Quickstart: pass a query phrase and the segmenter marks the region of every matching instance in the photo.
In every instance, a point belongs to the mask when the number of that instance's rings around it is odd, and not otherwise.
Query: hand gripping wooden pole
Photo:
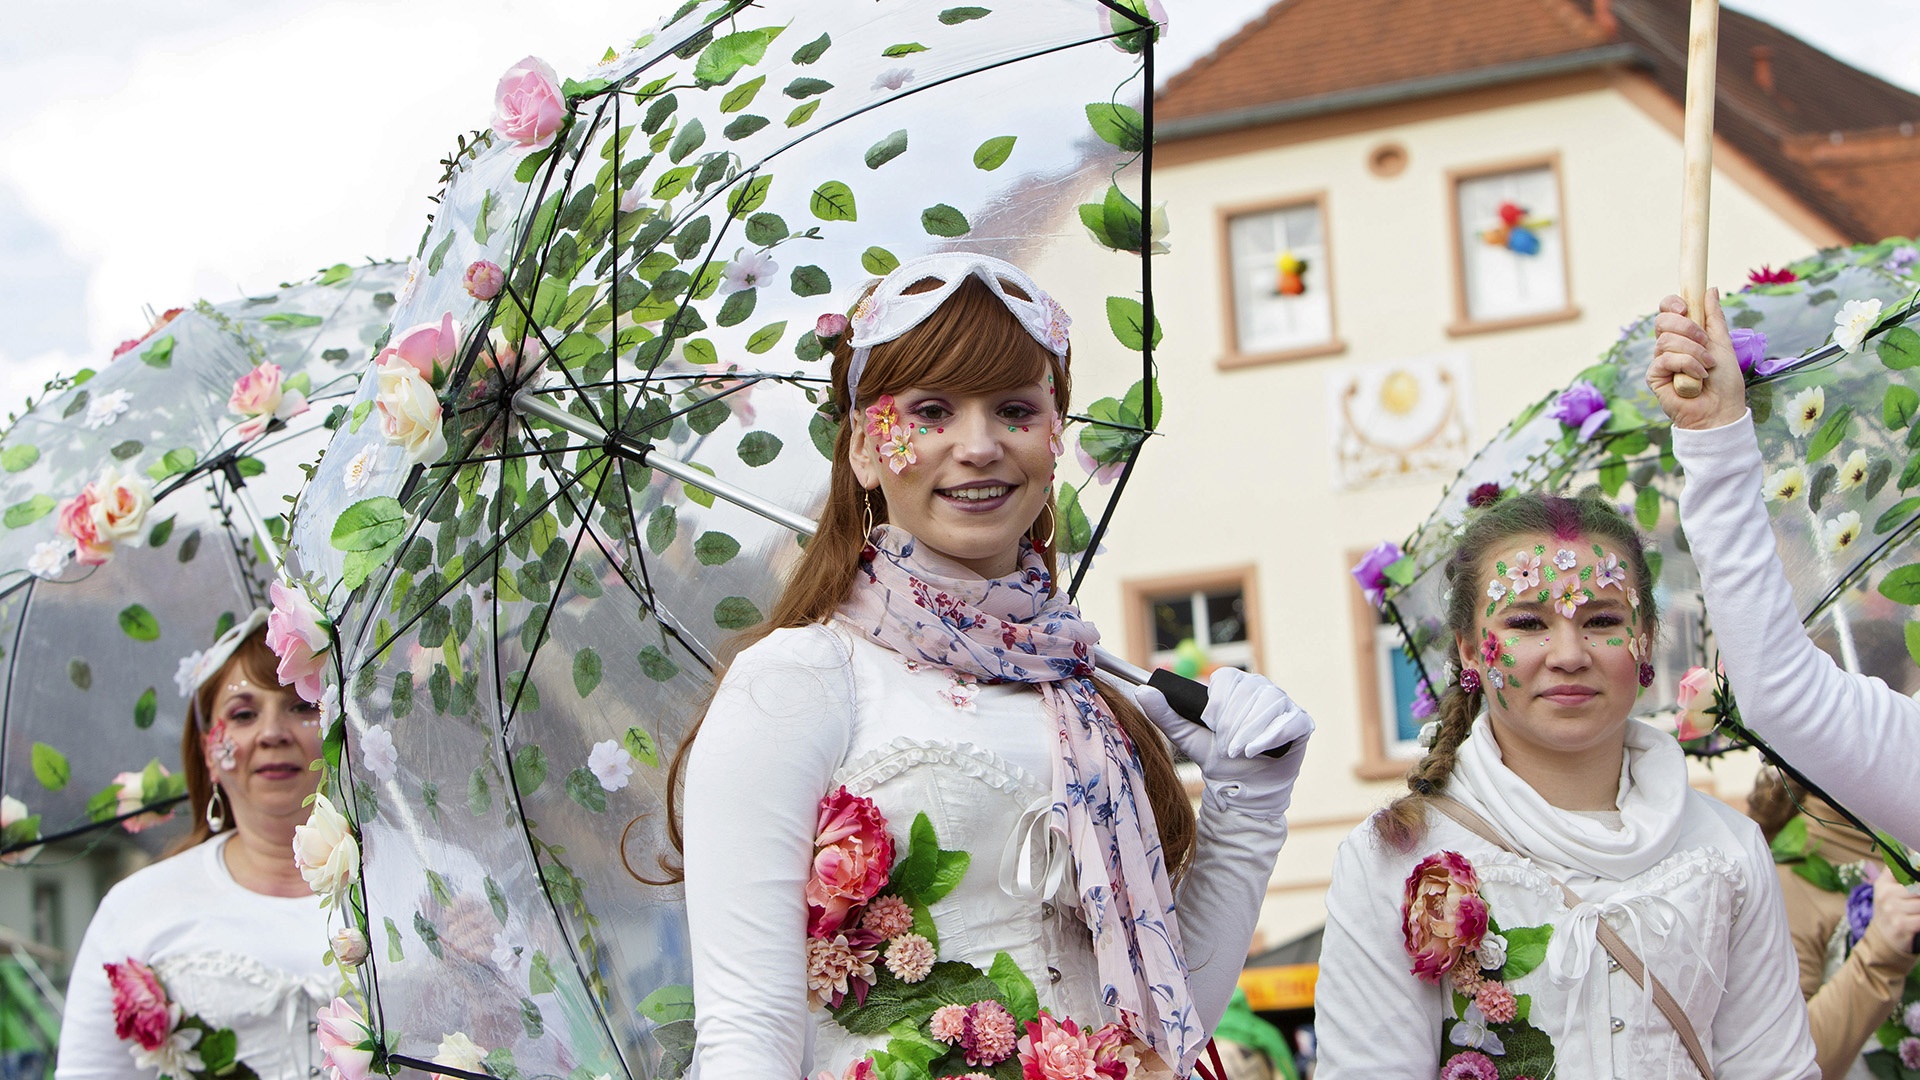
[[[1684,123],[1684,168],[1680,268],[1681,289],[1690,317],[1703,326],[1707,318],[1704,303],[1707,284],[1707,253],[1715,96],[1719,0],[1692,0],[1690,23]],[[1704,386],[1690,375],[1675,374],[1672,387],[1683,398],[1695,398],[1701,393]]]

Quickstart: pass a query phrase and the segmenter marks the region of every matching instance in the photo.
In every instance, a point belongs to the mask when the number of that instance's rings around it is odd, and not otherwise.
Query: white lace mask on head
[[[970,277],[977,278],[993,292],[1033,338],[1054,355],[1065,359],[1071,320],[1064,310],[1025,273],[1005,260],[974,253],[954,252],[930,255],[904,263],[887,275],[855,308],[850,321],[852,357],[848,372],[848,404],[857,408],[858,386],[872,347],[896,339],[921,323]],[[927,278],[942,282],[937,288],[910,295],[902,291]],[[1032,299],[1024,299],[1007,290],[1009,284]]]
[[[249,636],[266,623],[269,613],[267,608],[256,608],[244,619],[230,629],[205,650],[190,654],[182,659],[176,680],[182,696],[190,701],[207,680],[219,672]],[[204,725],[207,718],[198,718],[198,722]]]

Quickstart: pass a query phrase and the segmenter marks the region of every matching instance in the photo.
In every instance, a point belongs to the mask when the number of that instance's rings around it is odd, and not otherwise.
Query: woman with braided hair
[[[1487,507],[1468,523],[1445,567],[1449,623],[1458,651],[1427,754],[1409,774],[1409,793],[1356,829],[1339,851],[1330,891],[1316,1006],[1321,1080],[1362,1076],[1491,1080],[1562,1078],[1810,1078],[1818,1076],[1773,862],[1757,827],[1735,810],[1689,788],[1684,757],[1674,738],[1629,716],[1640,691],[1652,682],[1651,643],[1657,629],[1655,593],[1640,539],[1619,512],[1600,499],[1522,493]]]

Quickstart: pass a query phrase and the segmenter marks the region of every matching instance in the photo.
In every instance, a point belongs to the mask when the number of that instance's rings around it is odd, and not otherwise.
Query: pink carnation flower
[[[1460,1053],[1448,1060],[1440,1073],[1440,1080],[1499,1080],[1498,1070],[1489,1057],[1477,1051],[1468,1050]]]
[[[1508,987],[1497,981],[1483,981],[1474,994],[1474,1002],[1485,1015],[1489,1022],[1499,1024],[1509,1023],[1515,1019],[1517,1012],[1516,997]]]
[[[957,1043],[964,1036],[968,1007],[954,1004],[943,1006],[935,1011],[930,1020],[930,1031],[934,1038],[949,1044]]]
[[[968,1007],[964,1033],[961,1042],[965,1059],[969,1065],[984,1066],[997,1064],[1013,1054],[1016,1048],[1017,1024],[1011,1013],[997,1001],[983,1000]]]
[[[843,786],[821,800],[817,822],[814,861],[805,894],[809,909],[808,935],[818,940],[838,933],[860,906],[878,894],[887,884],[893,859],[893,847],[885,819],[871,800],[850,794]]]
[[[149,966],[129,957],[123,964],[108,963],[103,965],[112,990],[115,1032],[118,1039],[135,1041],[143,1050],[155,1050],[165,1043],[179,1019],[179,1010],[172,1004],[158,978]]]
[[[876,939],[889,940],[906,933],[912,929],[914,916],[911,906],[901,897],[893,895],[885,895],[874,898],[867,906],[859,924],[862,932]]]
[[[1403,912],[1403,938],[1405,949],[1413,961],[1411,972],[1423,981],[1438,984],[1462,958],[1475,952],[1487,932],[1489,913],[1486,903],[1478,894],[1479,881],[1469,861],[1454,851],[1443,851],[1423,859],[1406,879]]]
[[[912,984],[921,982],[930,974],[935,958],[935,951],[928,939],[918,934],[908,933],[894,938],[888,945],[885,956],[885,965],[894,976],[904,983]]]

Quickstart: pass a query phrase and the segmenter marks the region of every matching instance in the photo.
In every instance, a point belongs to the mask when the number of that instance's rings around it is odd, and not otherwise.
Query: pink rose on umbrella
[[[1406,880],[1403,913],[1403,938],[1406,951],[1413,960],[1412,973],[1423,981],[1438,984],[1459,961],[1477,951],[1488,930],[1489,907],[1478,894],[1478,877],[1468,860],[1453,851],[1441,851],[1421,861]]]
[[[490,300],[497,296],[504,284],[504,272],[498,265],[486,260],[477,260],[468,266],[463,278],[463,285],[470,296],[482,301]]]
[[[115,816],[127,814],[146,804],[144,776],[142,772],[122,772],[115,777],[112,783],[117,786]],[[171,820],[173,816],[171,811],[139,814],[122,821],[121,825],[130,835]],[[164,777],[170,775],[164,766],[157,766],[159,776]]]
[[[1677,720],[1676,739],[1685,742],[1703,737],[1711,732],[1715,725],[1713,719],[1705,710],[1713,704],[1714,673],[1703,667],[1696,666],[1689,669],[1682,678],[1676,690],[1676,703],[1682,711]]]
[[[288,392],[284,389],[282,370],[275,364],[263,363],[237,380],[229,399],[229,410],[248,418],[236,430],[241,441],[250,440],[265,432],[274,419],[287,419],[308,411],[309,405],[304,395],[297,391]]]
[[[353,1005],[344,998],[336,997],[331,1005],[321,1007],[316,1013],[317,1027],[315,1033],[323,1054],[322,1062],[329,1080],[366,1080],[371,1071],[373,1056],[371,1033]]]
[[[115,1031],[118,1039],[135,1041],[143,1050],[154,1050],[164,1044],[178,1021],[179,1015],[152,969],[138,960],[130,958],[121,963],[108,963],[103,965],[112,990]]]
[[[503,136],[525,147],[547,147],[566,119],[566,106],[553,67],[530,55],[508,70],[497,83],[495,98],[495,113],[491,127]]]
[[[316,704],[321,701],[323,693],[324,654],[330,646],[327,622],[302,590],[276,582],[270,585],[272,608],[268,616],[266,643],[279,659],[277,674],[283,684],[292,685],[304,700]]]
[[[410,364],[423,380],[436,387],[442,384],[458,350],[459,338],[451,312],[446,312],[439,323],[423,323],[403,331],[376,359],[376,366],[384,365],[396,357]]]
[[[75,543],[74,561],[81,565],[92,566],[106,564],[113,552],[113,541],[100,537],[95,521],[95,508],[99,499],[93,484],[88,483],[78,495],[61,503],[57,509],[56,532]]]
[[[885,819],[871,800],[850,794],[843,786],[820,800],[812,870],[804,892],[809,910],[809,936],[827,939],[838,933],[860,906],[878,894],[888,881],[894,851]]]

